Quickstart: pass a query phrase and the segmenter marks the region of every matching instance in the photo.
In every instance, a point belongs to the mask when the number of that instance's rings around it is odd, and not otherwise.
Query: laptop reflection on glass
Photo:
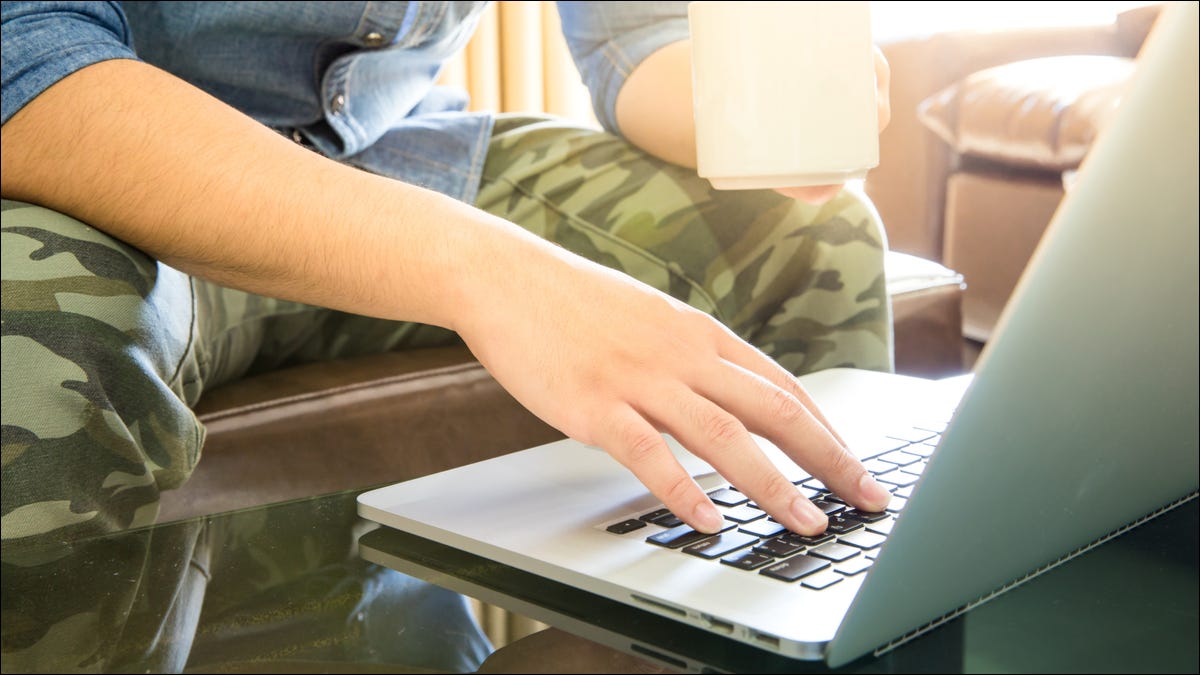
[[[1198,463],[1198,207],[1197,4],[1177,3],[1168,6],[1139,58],[1138,70],[1114,119],[1097,140],[1023,276],[972,376],[939,382],[840,368],[804,376],[800,380],[836,428],[896,495],[887,514],[863,514],[841,503],[764,440],[763,449],[831,514],[828,537],[804,538],[779,530],[705,464],[672,442],[678,459],[719,502],[729,528],[716,538],[681,530],[637,479],[602,450],[566,440],[367,492],[359,496],[359,513],[369,520],[791,658],[822,660],[835,667],[871,652],[880,653],[1198,494]]]

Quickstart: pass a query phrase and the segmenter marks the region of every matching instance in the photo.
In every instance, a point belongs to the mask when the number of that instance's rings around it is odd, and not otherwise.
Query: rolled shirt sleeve
[[[136,59],[131,34],[119,2],[4,2],[0,4],[2,81],[2,123],[6,122],[38,95],[63,78],[89,65],[111,59]]]
[[[589,91],[597,119],[606,130],[620,135],[615,112],[617,96],[631,72],[649,55],[669,44],[688,38],[687,2],[557,2],[558,8],[567,45]]]

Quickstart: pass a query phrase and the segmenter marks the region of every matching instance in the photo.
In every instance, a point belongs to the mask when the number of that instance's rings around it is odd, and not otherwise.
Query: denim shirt
[[[211,0],[198,2],[2,2],[2,106],[4,123],[49,86],[81,68],[108,59],[140,59],[174,74],[267,125],[302,139],[324,154],[374,172],[433,189],[469,203],[476,197],[493,121],[492,112],[468,113],[466,91],[434,84],[444,62],[467,45],[486,2],[240,2]],[[606,130],[620,134],[615,118],[615,99],[629,73],[650,53],[687,36],[686,2],[559,2],[558,7],[567,44],[591,94],[596,115]]]

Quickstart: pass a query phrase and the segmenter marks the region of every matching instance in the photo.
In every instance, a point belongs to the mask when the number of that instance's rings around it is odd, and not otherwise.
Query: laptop
[[[1198,230],[1200,226],[1197,3],[1171,3],[1165,10],[1139,59],[1139,68],[1116,115],[1094,145],[1029,264],[972,375],[941,381],[835,368],[799,379],[860,458],[895,490],[886,514],[866,514],[847,508],[763,438],[759,444],[787,475],[831,512],[831,539],[805,539],[773,529],[719,474],[668,438],[680,462],[719,503],[731,527],[718,538],[684,537],[658,502],[635,477],[602,450],[567,439],[360,494],[360,516],[418,537],[787,658],[843,665],[865,654],[880,654],[1197,495],[1200,471],[1200,406]]]

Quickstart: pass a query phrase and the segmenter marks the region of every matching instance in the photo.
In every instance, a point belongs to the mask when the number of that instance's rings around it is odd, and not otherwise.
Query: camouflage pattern
[[[367,523],[357,518],[353,493],[343,494],[66,542],[5,541],[0,556],[4,603],[0,626],[0,669],[4,672],[351,672],[473,672],[492,649],[463,596],[365,561],[358,554],[356,543]]]
[[[888,371],[892,368],[891,319],[883,267],[886,240],[880,219],[869,201],[848,189],[822,206],[812,206],[769,191],[716,191],[693,171],[655,159],[618,138],[551,118],[504,116],[496,124],[477,204],[594,261],[616,268],[713,315],[797,375],[833,367],[845,366]]]
[[[159,491],[181,485],[199,460],[205,431],[190,410],[203,390],[244,375],[290,363],[453,342],[459,338],[440,328],[366,318],[248,294],[191,278],[74,219],[33,205],[3,202],[3,540],[42,538],[61,540],[144,525],[155,521]],[[817,208],[765,191],[716,192],[693,172],[652,158],[616,137],[546,118],[522,116],[498,119],[477,204],[584,256],[619,269],[715,315],[796,374],[840,365],[885,370],[891,367],[890,314],[883,275],[884,233],[870,203],[848,191]]]

